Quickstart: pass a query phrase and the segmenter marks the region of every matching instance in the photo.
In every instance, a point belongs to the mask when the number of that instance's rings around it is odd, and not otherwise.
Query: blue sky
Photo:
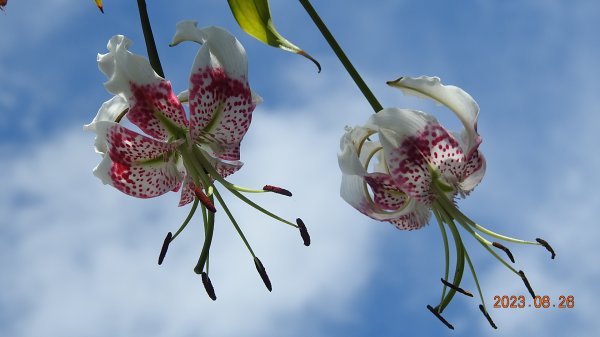
[[[12,0],[0,18],[0,242],[0,336],[420,336],[565,335],[590,336],[600,329],[596,313],[600,277],[597,216],[600,161],[598,154],[600,47],[598,40],[600,5],[595,1],[407,1],[344,1],[343,11],[325,0],[313,3],[384,106],[419,108],[433,113],[454,128],[459,125],[446,110],[387,87],[384,82],[402,76],[432,75],[467,90],[481,106],[479,128],[488,165],[485,179],[467,199],[458,201],[461,209],[484,226],[506,234],[527,239],[542,237],[552,243],[558,257],[551,261],[543,248],[511,246],[519,268],[526,272],[536,292],[556,300],[560,295],[574,295],[574,309],[489,309],[500,330],[492,330],[477,309],[478,300],[456,297],[444,314],[457,330],[449,331],[424,307],[439,300],[443,267],[443,249],[436,224],[414,232],[402,232],[363,216],[339,199],[340,176],[336,155],[344,126],[363,124],[372,112],[296,1],[271,1],[278,30],[320,60],[324,70],[319,75],[310,61],[264,46],[239,30],[225,1],[149,1],[149,10],[163,66],[176,91],[184,90],[197,45],[168,46],[178,20],[193,19],[204,25],[220,25],[232,31],[247,48],[251,86],[265,101],[254,112],[252,125],[242,145],[244,168],[230,179],[241,186],[283,185],[295,193],[292,199],[260,194],[256,200],[289,219],[302,216],[312,233],[313,246],[303,247],[296,231],[268,219],[232,198],[229,203],[273,281],[273,293],[266,292],[241,241],[224,217],[218,220],[211,258],[211,276],[219,298],[215,303],[207,297],[193,269],[202,244],[201,222],[195,221],[171,247],[162,267],[155,263],[165,232],[176,230],[188,211],[177,207],[177,193],[149,200],[132,199],[103,184],[90,173],[101,158],[93,152],[94,135],[81,131],[109,95],[102,86],[105,79],[96,66],[96,53],[105,53],[108,38],[121,33],[134,40],[133,51],[144,55],[145,49],[134,1],[105,1],[106,14],[101,16],[90,1],[61,0],[33,4]],[[467,240],[489,306],[495,295],[528,295],[522,283],[471,240]],[[474,291],[475,285],[466,274],[463,286]]]

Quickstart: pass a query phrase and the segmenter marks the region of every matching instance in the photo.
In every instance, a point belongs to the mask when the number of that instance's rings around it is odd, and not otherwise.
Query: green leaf
[[[290,42],[277,32],[273,23],[271,16],[268,0],[228,0],[229,5],[234,16],[239,25],[245,32],[266,44],[278,48],[301,55],[314,62],[320,73],[321,69],[320,64],[306,52]]]

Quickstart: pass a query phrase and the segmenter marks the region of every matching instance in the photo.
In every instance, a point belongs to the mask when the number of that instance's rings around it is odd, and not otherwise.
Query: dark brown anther
[[[264,267],[261,261],[256,257],[254,257],[254,261],[256,268],[260,275],[265,285],[270,292],[272,291],[272,286],[268,276]]]
[[[206,208],[207,209],[213,213],[215,213],[216,209],[213,203],[207,195],[203,192],[201,188],[197,187],[194,187],[194,193],[195,195],[199,200]]]
[[[536,241],[539,243],[548,250],[551,254],[551,259],[554,259],[556,255],[553,249],[549,244],[548,242],[540,238],[536,238]]]
[[[289,191],[285,189],[278,187],[270,185],[265,185],[263,188],[264,191],[267,191],[272,192],[290,197],[292,196],[292,193]]]
[[[535,294],[530,284],[523,271],[519,270],[519,272],[518,272],[528,290],[531,296],[535,299]]]
[[[172,239],[172,233],[170,232],[169,231],[165,238],[162,246],[161,249],[158,260],[158,265],[161,265],[166,255],[170,243]]]
[[[427,305],[427,309],[433,313],[442,323],[446,325],[449,329],[454,330],[454,327],[445,319],[432,307],[429,305]]]
[[[480,310],[488,321],[491,326],[495,329],[497,329],[497,327],[486,310],[485,309],[481,303],[479,306],[479,308]]]
[[[214,301],[216,301],[216,295],[211,281],[207,273],[202,271],[201,276],[202,282],[207,293],[210,298]]]
[[[310,236],[305,225],[301,219],[297,217],[296,222],[305,246],[309,246],[311,242]]]
[[[441,279],[442,283],[448,287],[455,290],[456,291],[470,297],[474,297],[472,293],[457,286],[449,282],[448,282],[442,278]]]
[[[497,248],[503,250],[507,255],[513,264],[515,262],[514,258],[512,254],[509,249],[504,246],[501,244],[497,242],[492,242],[492,245]]]

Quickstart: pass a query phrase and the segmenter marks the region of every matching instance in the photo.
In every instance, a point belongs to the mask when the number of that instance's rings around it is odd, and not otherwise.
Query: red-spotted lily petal
[[[479,106],[470,95],[460,88],[450,85],[443,85],[438,77],[432,77],[422,76],[417,78],[402,77],[394,81],[386,82],[391,86],[401,89],[405,94],[417,96],[431,99],[447,107],[455,113],[464,126],[463,134],[464,150],[468,155],[480,144],[481,140],[477,132],[477,122],[479,111]]]
[[[93,120],[90,124],[84,125],[84,130],[89,131],[96,132],[96,123],[100,121],[107,121],[114,122],[120,114],[122,114],[129,107],[126,101],[123,97],[119,96],[115,96],[109,100],[103,103],[97,114]],[[96,137],[95,149],[97,153],[104,154],[108,152],[106,142]]]
[[[94,174],[106,184],[110,184],[125,194],[141,198],[149,198],[158,196],[170,191],[175,191],[179,188],[181,177],[177,169],[172,153],[181,142],[166,143],[138,134],[116,123],[103,121],[99,121],[92,126],[97,135],[97,142],[104,142],[108,151],[101,162],[94,170]]]
[[[189,103],[190,109],[190,130],[192,139],[200,143],[208,143],[218,158],[226,160],[239,160],[240,156],[239,150],[241,141],[249,127],[258,96],[252,94],[248,84],[247,73],[247,63],[245,50],[236,38],[228,32],[221,28],[213,27],[198,29],[196,23],[191,21],[184,21],[177,24],[177,31],[173,39],[172,46],[184,41],[193,41],[203,44],[196,57],[192,70],[190,81]]]
[[[382,221],[396,222],[404,226],[405,224],[399,220],[408,217],[415,217],[410,214],[415,211],[416,203],[408,198],[403,197],[397,194],[397,189],[391,192],[390,185],[383,184],[384,177],[388,177],[387,182],[393,183],[388,175],[380,172],[370,174],[366,172],[373,157],[377,159],[377,154],[381,152],[382,148],[378,142],[367,141],[367,137],[373,134],[373,130],[365,127],[347,128],[340,144],[341,151],[337,158],[343,174],[340,194],[344,200],[362,213],[374,219]],[[370,195],[367,184],[373,189],[374,199]],[[383,171],[384,166],[376,164],[375,167]]]
[[[178,129],[187,128],[188,122],[183,108],[171,88],[170,82],[157,75],[146,58],[131,53],[128,49],[133,42],[120,34],[111,38],[107,46],[109,53],[98,55],[98,62],[100,70],[109,78],[104,87],[110,92],[125,98],[131,108],[127,114],[128,119],[148,135],[160,140],[166,140],[175,133],[179,133]]]
[[[457,140],[445,129],[440,125],[434,117],[417,111],[405,109],[389,108],[381,111],[371,117],[370,123],[380,128],[379,132],[380,140],[385,152],[386,160],[390,169],[390,173],[404,192],[419,201],[428,205],[433,201],[434,197],[431,190],[431,185],[433,181],[433,171],[440,174],[446,184],[456,188],[465,177],[465,155]]]

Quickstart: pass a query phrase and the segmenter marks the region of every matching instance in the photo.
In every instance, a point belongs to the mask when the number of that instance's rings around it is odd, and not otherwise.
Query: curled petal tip
[[[273,291],[272,290],[272,285],[264,267],[261,261],[256,257],[254,257],[254,260],[256,268],[264,283],[269,292]]]
[[[305,246],[310,246],[311,240],[310,236],[306,227],[302,220],[299,218],[297,218],[296,221],[299,230]]]
[[[205,289],[209,297],[215,302],[217,298],[211,281],[207,273],[202,271],[201,276],[202,282]]]
[[[554,259],[556,255],[553,249],[549,244],[548,242],[540,238],[536,238],[536,241],[539,243],[548,250],[551,254],[551,259]]]
[[[162,265],[162,263],[166,255],[170,243],[172,239],[172,233],[170,232],[169,231],[165,238],[159,255],[158,261],[158,265]]]
[[[497,327],[491,318],[489,314],[485,309],[481,303],[479,306],[479,308],[480,310],[488,321],[491,326],[495,329],[497,329]]]
[[[454,330],[454,327],[443,317],[441,315],[438,311],[429,305],[427,305],[427,309],[435,315],[442,323],[446,325],[449,329]]]

